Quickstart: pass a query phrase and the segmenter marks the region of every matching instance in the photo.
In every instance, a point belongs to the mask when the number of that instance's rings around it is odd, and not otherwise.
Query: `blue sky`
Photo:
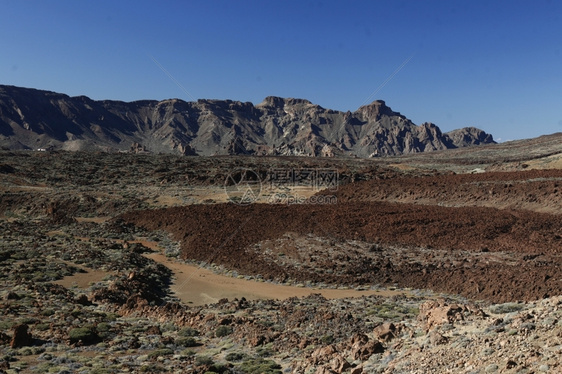
[[[562,2],[556,1],[218,1],[24,1],[0,0],[0,83],[48,90],[98,99],[132,100],[179,98],[188,101],[201,98],[228,99],[259,103],[268,95],[305,98],[326,108],[348,111],[380,98],[416,123],[433,122],[446,131],[466,126],[478,126],[503,141],[537,136],[562,131]]]

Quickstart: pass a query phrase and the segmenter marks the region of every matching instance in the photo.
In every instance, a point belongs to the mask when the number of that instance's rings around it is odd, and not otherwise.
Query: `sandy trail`
[[[77,273],[70,276],[66,276],[59,280],[51,282],[63,286],[67,288],[71,288],[76,287],[82,289],[87,289],[91,284],[95,283],[100,282],[106,277],[113,273],[106,271],[93,269],[70,262],[63,261],[68,264],[79,268],[85,271],[85,273]]]
[[[313,294],[320,294],[329,299],[347,298],[374,295],[388,297],[407,294],[407,291],[391,290],[377,290],[359,291],[351,289],[325,289],[288,286],[242,279],[216,274],[207,269],[179,262],[173,258],[169,258],[162,254],[162,250],[156,242],[144,240],[134,240],[129,243],[139,243],[155,251],[144,256],[169,268],[173,273],[172,283],[170,287],[174,295],[184,302],[193,305],[204,305],[218,302],[222,298],[230,299],[243,297],[249,300],[266,299],[286,299],[292,297],[303,297]],[[98,282],[111,273],[104,271],[96,270],[73,264],[72,265],[85,269],[86,273],[78,273],[53,282],[68,287],[77,287],[85,289],[93,282]],[[51,231],[51,235],[61,233]],[[116,242],[123,242],[123,240],[114,240]],[[85,240],[89,238],[79,238]]]
[[[216,274],[209,270],[192,265],[180,263],[160,253],[152,253],[145,256],[171,269],[174,277],[171,289],[175,296],[184,302],[193,305],[202,305],[216,302],[222,298],[234,299],[244,297],[249,300],[264,299],[286,299],[292,297],[303,297],[311,294],[318,293],[329,299],[357,297],[375,295],[387,297],[405,294],[405,291],[377,290],[362,291],[352,290],[307,288],[281,285],[235,278]],[[146,246],[150,243],[143,242]]]

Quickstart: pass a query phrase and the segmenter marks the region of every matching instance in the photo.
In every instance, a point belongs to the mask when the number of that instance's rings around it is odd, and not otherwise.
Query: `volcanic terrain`
[[[171,155],[45,151],[0,151],[0,373],[77,373],[157,372],[218,373],[518,373],[559,372],[562,347],[562,214],[560,133],[538,139],[380,159],[273,157],[190,157]],[[293,175],[336,175],[337,184],[281,183],[278,177],[283,170]],[[251,174],[251,201],[233,195],[230,181]]]

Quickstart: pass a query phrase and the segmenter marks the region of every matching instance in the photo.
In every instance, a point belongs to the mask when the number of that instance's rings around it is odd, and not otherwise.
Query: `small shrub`
[[[332,344],[334,342],[334,338],[333,335],[329,334],[321,337],[321,342],[326,345]]]
[[[38,320],[34,318],[30,317],[25,317],[21,319],[19,323],[22,324],[30,325],[35,324],[39,321]]]
[[[273,355],[272,345],[270,342],[269,344],[257,348],[256,351],[257,355],[262,358],[269,357]]]
[[[162,324],[160,327],[161,332],[169,332],[176,331],[177,329],[176,325],[170,322],[169,322]]]
[[[89,371],[89,374],[110,374],[113,372],[105,368],[103,368],[97,367],[99,368],[94,368]]]
[[[213,359],[211,357],[205,356],[197,356],[195,360],[195,364],[198,366],[212,366],[214,363]]]
[[[193,356],[197,353],[196,352],[190,349],[186,349],[180,352],[182,356],[183,355],[189,357]]]
[[[107,321],[116,321],[119,317],[119,315],[115,313],[107,313],[106,316],[105,315]]]
[[[159,365],[150,364],[148,365],[144,365],[140,367],[140,372],[145,373],[165,372],[165,368]]]
[[[74,317],[77,318],[81,316],[82,314],[82,310],[78,309],[74,309],[70,314]]]
[[[233,331],[232,327],[228,326],[219,326],[215,331],[215,336],[218,337],[224,337],[230,335]]]
[[[236,352],[230,352],[232,353],[228,353],[225,357],[226,360],[232,362],[241,361],[247,357],[244,353]]]
[[[241,372],[248,374],[281,374],[281,366],[272,360],[268,360],[260,358],[245,361],[238,367]]]
[[[505,304],[500,304],[494,305],[490,308],[490,312],[496,314],[504,314],[521,311],[525,308],[525,304],[511,303],[503,303]]]
[[[23,356],[29,356],[33,354],[33,352],[31,348],[29,347],[24,347],[18,351],[19,354]]]
[[[96,329],[100,338],[103,339],[104,339],[108,338],[111,334],[111,327],[108,323],[102,322],[103,323],[99,323],[96,327]]]
[[[81,342],[84,344],[89,345],[98,342],[99,338],[96,332],[93,328],[89,327],[82,327],[80,328],[74,328],[69,331],[70,343],[76,343]]]
[[[105,332],[109,331],[111,327],[108,323],[102,322],[97,325],[96,328],[98,332]]]
[[[190,337],[199,336],[199,332],[196,330],[190,327],[184,327],[178,331],[178,335],[184,337]]]
[[[50,329],[50,324],[46,323],[40,323],[35,326],[35,328],[36,330],[41,331],[45,331]]]
[[[161,356],[166,356],[173,355],[174,351],[172,349],[168,348],[161,348],[163,349],[159,349],[153,352],[148,355],[149,358],[153,359],[157,358]]]
[[[188,348],[189,347],[194,347],[199,345],[199,343],[192,337],[181,337],[177,339],[176,339],[175,343],[179,346]]]
[[[0,331],[5,331],[10,329],[14,326],[15,322],[13,321],[0,321]]]

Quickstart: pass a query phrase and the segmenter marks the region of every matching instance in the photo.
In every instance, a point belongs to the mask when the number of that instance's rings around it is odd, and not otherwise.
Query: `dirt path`
[[[318,293],[329,299],[356,297],[375,295],[387,297],[405,294],[405,291],[378,290],[365,291],[334,289],[322,289],[280,285],[235,278],[216,274],[209,270],[191,265],[180,263],[160,253],[152,253],[145,256],[171,269],[174,277],[171,289],[176,297],[191,305],[203,305],[209,303],[215,303],[222,298],[240,298],[244,297],[249,300],[264,299],[286,299],[292,297],[303,297],[311,294]]]
[[[77,273],[73,275],[65,277],[59,280],[51,282],[53,283],[61,285],[67,288],[77,287],[83,289],[87,289],[91,283],[99,282],[112,273],[107,271],[93,269],[70,262],[61,260],[61,261],[73,266],[81,269],[85,271],[85,273]]]
[[[230,299],[243,297],[248,300],[267,299],[286,299],[292,297],[302,297],[318,293],[329,299],[347,298],[374,295],[386,297],[406,294],[408,291],[392,290],[379,290],[359,291],[351,289],[324,289],[289,286],[242,279],[216,274],[209,270],[199,267],[179,262],[162,254],[162,250],[156,242],[141,239],[130,241],[130,243],[139,243],[157,252],[145,254],[145,256],[169,268],[173,273],[171,289],[175,296],[184,302],[193,305],[203,305],[217,302],[224,297]],[[72,263],[68,263],[87,271],[83,273],[77,273],[54,282],[68,288],[75,287],[85,289],[89,287],[92,282],[98,282],[112,273],[105,271],[92,269]],[[48,234],[62,234],[62,232],[52,232]],[[123,243],[122,239],[113,241]],[[90,240],[87,238],[78,238],[82,240]]]

